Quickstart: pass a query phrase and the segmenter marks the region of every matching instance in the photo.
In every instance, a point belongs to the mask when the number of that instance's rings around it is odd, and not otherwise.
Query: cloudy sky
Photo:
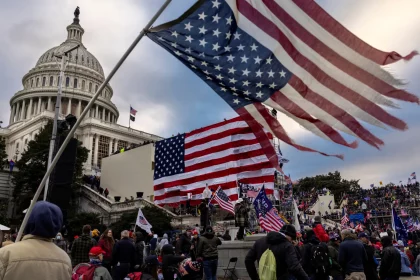
[[[0,10],[0,120],[7,125],[9,118],[9,100],[13,94],[22,88],[21,79],[35,64],[38,59],[46,50],[63,42],[66,37],[66,26],[72,22],[75,6],[81,7],[81,24],[85,31],[83,43],[100,61],[107,75],[138,33],[164,1],[160,0],[126,0],[122,1],[108,0],[39,0],[35,1],[6,1]],[[119,124],[128,125],[128,112],[130,104],[139,111],[133,128],[164,136],[169,136],[211,124],[236,115],[209,87],[174,58],[145,37],[139,44],[111,82],[114,92],[113,101],[120,110]],[[315,154],[299,152],[285,144],[281,145],[283,153],[290,161],[284,169],[294,179],[339,170],[346,179],[360,179],[363,187],[380,181],[397,183],[401,180],[406,181],[409,175],[420,166],[420,154],[417,143],[420,136],[420,107],[410,104],[401,103],[401,109],[391,112],[406,121],[411,129],[405,132],[378,129],[365,125],[386,142],[385,146],[379,151],[359,141],[359,148],[355,150],[347,149],[325,141],[309,133],[285,117],[279,116],[281,121],[295,140],[300,143],[330,153],[341,153],[345,155],[344,161]],[[418,15],[420,0],[400,0],[396,6],[394,0],[317,0],[319,4],[355,34],[375,47],[387,51],[394,50],[404,55],[415,49],[420,50],[420,19]],[[406,89],[418,95],[420,91],[420,56],[407,63],[401,62],[386,68],[392,73],[407,82]],[[177,18],[196,1],[193,0],[174,0],[155,25]]]

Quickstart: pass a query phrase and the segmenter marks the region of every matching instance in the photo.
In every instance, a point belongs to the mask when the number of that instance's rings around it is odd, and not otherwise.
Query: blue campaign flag
[[[401,240],[405,242],[403,243],[406,243],[408,239],[408,233],[407,229],[403,223],[401,219],[397,214],[394,207],[393,209],[392,207],[392,225],[393,229],[396,233],[397,237],[397,240]]]
[[[350,221],[356,223],[356,222],[360,222],[364,221],[364,214],[362,213],[356,213],[358,214],[353,214],[349,215],[349,217]]]
[[[266,195],[264,186],[263,186],[256,197],[253,203],[257,216],[259,219],[260,226],[265,230],[269,232],[270,231],[279,231],[285,223],[279,216],[276,209],[273,206],[271,202]]]

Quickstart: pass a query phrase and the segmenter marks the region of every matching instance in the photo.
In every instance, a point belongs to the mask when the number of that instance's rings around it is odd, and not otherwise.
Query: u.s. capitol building
[[[79,23],[78,14],[71,25],[67,26],[67,39],[61,44],[46,51],[38,60],[36,64],[22,79],[23,89],[14,94],[10,100],[10,106],[11,110],[9,124],[6,128],[0,129],[0,137],[6,137],[6,151],[9,159],[19,159],[21,154],[25,149],[29,141],[33,140],[35,136],[46,123],[54,118],[55,103],[58,90],[60,62],[55,55],[60,54],[79,44],[81,46],[68,54],[69,61],[64,73],[60,120],[69,114],[79,117],[91,98],[105,78],[101,64],[86,48],[83,44],[82,38],[85,31]],[[158,141],[161,137],[133,129],[117,124],[119,117],[119,110],[111,100],[114,94],[112,87],[108,83],[103,91],[75,133],[75,137],[90,151],[85,167],[86,173],[101,167],[101,159],[115,151],[133,144],[140,144],[146,141]]]

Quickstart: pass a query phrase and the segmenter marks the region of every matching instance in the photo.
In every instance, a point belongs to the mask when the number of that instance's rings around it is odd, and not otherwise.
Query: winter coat
[[[304,242],[304,246],[301,248],[302,260],[302,266],[304,270],[309,276],[313,276],[315,273],[314,269],[311,263],[312,254],[313,254],[314,247],[318,246],[320,243],[319,239],[315,236],[311,236],[309,239]]]
[[[248,222],[248,209],[244,202],[237,204],[235,206],[234,212],[235,210],[235,225],[239,227],[243,227],[247,226]]]
[[[364,272],[364,268],[363,264],[367,262],[367,256],[363,244],[359,241],[352,238],[347,238],[340,244],[339,251],[339,256],[338,260],[345,274],[350,274],[353,272]]]
[[[329,242],[329,236],[326,232],[322,225],[323,224],[317,223],[316,222],[313,226],[313,231],[314,231],[316,236],[319,240],[321,242],[325,242],[325,243]]]
[[[101,238],[103,239],[100,239],[97,245],[98,246],[102,248],[105,252],[104,256],[104,260],[110,260],[112,256],[112,254],[113,246],[108,246],[106,243],[105,239]]]
[[[71,255],[73,267],[81,263],[88,263],[89,261],[89,253],[90,249],[94,246],[94,244],[90,236],[88,235],[82,235],[82,236],[75,240],[73,243],[71,250]]]
[[[162,249],[164,245],[169,244],[168,239],[168,235],[166,234],[164,234],[162,239],[160,241],[158,245],[157,246],[157,250],[161,250]]]
[[[392,246],[392,245],[387,247],[383,248],[381,259],[381,263],[379,273],[380,279],[393,278],[398,278],[400,274],[401,270],[401,256],[397,249]]]
[[[162,257],[162,270],[164,278],[165,279],[173,279],[174,273],[179,270],[178,269],[178,263],[179,263],[185,259],[185,257],[180,256],[176,256],[175,257],[173,248],[171,245],[167,245],[163,247],[162,248],[162,253],[161,251]]]
[[[401,258],[401,273],[407,274],[408,273],[412,274],[412,271],[410,267],[410,262],[408,257],[404,252],[400,251],[399,251]]]
[[[64,240],[55,240],[55,242],[54,243],[60,248],[66,252],[67,252],[67,242]]]
[[[285,280],[289,279],[289,274],[295,276],[297,280],[309,280],[308,276],[303,269],[299,261],[293,244],[289,242],[283,234],[276,232],[269,232],[267,236],[256,241],[245,258],[245,264],[248,274],[252,280],[260,280],[255,265],[255,261],[259,261],[264,252],[270,247],[276,259],[276,265],[277,279]]]
[[[330,274],[332,277],[336,277],[342,275],[342,270],[340,265],[338,261],[338,252],[339,246],[337,246],[334,242],[330,242],[328,246],[328,252],[331,259],[332,264],[330,272]]]
[[[188,238],[187,234],[185,233],[180,236],[181,237],[177,240],[175,248],[176,247],[175,253],[180,255],[183,254],[188,254],[190,250],[191,246],[191,242]]]
[[[26,235],[21,242],[6,246],[0,250],[0,280],[7,280],[25,279],[36,280],[52,279],[61,280],[66,280],[71,279],[72,273],[72,268],[71,261],[67,253],[53,243],[52,239],[39,237],[32,235]]]
[[[130,264],[130,267],[133,268],[135,264],[135,255],[136,257],[134,244],[127,238],[123,238],[115,244],[112,254],[112,260],[111,265],[115,265],[118,263],[126,263]]]
[[[91,280],[112,280],[112,278],[110,274],[106,268],[101,266],[100,266],[95,269],[93,279]]]
[[[420,272],[420,256],[419,254],[416,260],[414,265],[413,266],[413,271],[417,272],[414,274],[417,276],[419,276]]]
[[[150,241],[150,249],[151,251],[155,251],[156,250],[157,242],[157,238],[153,237]]]
[[[363,244],[366,252],[367,258],[366,262],[364,264],[364,271],[366,278],[366,280],[378,280],[377,265],[374,260],[375,256],[374,257],[375,252],[374,248],[371,246],[367,244]]]
[[[135,265],[139,265],[140,266],[143,264],[144,252],[145,245],[144,241],[141,241],[139,240],[134,244],[135,248]]]
[[[218,251],[217,246],[222,244],[221,240],[212,233],[205,233],[204,235],[200,237],[197,250],[197,257],[201,257],[205,260],[218,259]]]

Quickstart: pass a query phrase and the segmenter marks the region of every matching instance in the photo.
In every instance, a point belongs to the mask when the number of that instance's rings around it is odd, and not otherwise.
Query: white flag
[[[139,208],[138,217],[137,215],[136,225],[143,229],[144,230],[148,233],[150,234],[151,232],[152,225],[150,224],[144,216],[141,210],[141,208]]]

